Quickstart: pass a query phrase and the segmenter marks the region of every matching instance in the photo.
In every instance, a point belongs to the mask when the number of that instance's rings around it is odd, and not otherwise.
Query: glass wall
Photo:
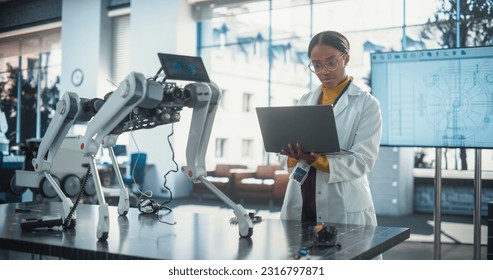
[[[307,48],[310,38],[322,30],[335,30],[345,34],[351,44],[350,60],[347,71],[361,87],[371,92],[370,75],[370,54],[376,52],[454,47],[444,43],[450,37],[457,37],[456,7],[451,7],[448,0],[347,0],[343,1],[323,0],[261,0],[257,1],[231,1],[227,4],[218,3],[210,6],[208,11],[199,19],[200,37],[198,52],[210,66],[210,76],[228,94],[217,113],[212,137],[227,139],[228,148],[221,158],[208,159],[214,161],[235,163],[240,157],[243,164],[253,165],[267,163],[275,163],[277,159],[274,154],[265,154],[256,116],[255,110],[244,110],[245,106],[274,106],[295,104],[301,95],[318,86],[318,78],[308,70]],[[461,1],[461,13],[464,22],[460,29],[466,46],[478,45],[474,38],[479,36],[490,38],[480,32],[463,31],[464,26],[472,24],[491,23],[492,5],[471,1]],[[242,146],[250,138],[252,156],[249,160],[241,157]]]
[[[0,139],[7,139],[8,145],[2,148],[3,153],[17,152],[8,150],[31,138],[39,138],[43,136],[55,111],[56,104],[59,98],[59,89],[61,66],[60,27],[49,30],[6,38],[0,38],[0,109],[5,117],[7,130],[2,132]]]

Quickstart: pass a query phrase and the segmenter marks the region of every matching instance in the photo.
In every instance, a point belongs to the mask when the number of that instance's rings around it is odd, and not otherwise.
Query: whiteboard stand
[[[441,157],[442,152],[441,148],[436,148],[435,163],[435,197],[434,220],[434,260],[441,260],[441,171],[442,155]]]
[[[481,164],[481,149],[475,149],[475,164],[474,187],[474,202],[473,225],[474,229],[473,250],[473,260],[481,260],[481,172],[482,169]]]
[[[481,168],[481,149],[475,149],[475,163],[474,186],[474,201],[473,224],[473,260],[481,260]],[[441,259],[441,163],[442,159],[441,154],[441,148],[436,148],[435,169],[435,198],[434,221],[434,259],[437,260]]]

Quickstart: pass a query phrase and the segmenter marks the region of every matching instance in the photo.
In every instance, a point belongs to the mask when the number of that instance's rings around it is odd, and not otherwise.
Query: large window
[[[0,135],[0,140],[8,142],[9,149],[31,138],[39,138],[43,136],[55,111],[56,104],[60,95],[59,89],[61,68],[60,29],[59,27],[33,33],[0,37],[0,108],[9,128],[6,132],[1,131],[6,135]]]
[[[128,75],[130,68],[129,66],[130,62],[130,36],[129,32],[130,24],[130,16],[127,14],[123,15],[112,17],[112,55],[111,64],[112,82],[117,85]]]
[[[249,93],[243,93],[242,110],[242,111],[247,113],[252,111],[252,100],[253,94]]]
[[[251,158],[253,155],[253,140],[251,139],[243,139],[242,142],[242,158]]]
[[[351,43],[351,58],[347,71],[365,89],[371,91],[370,76],[370,54],[376,52],[425,49],[445,47],[443,42],[456,33],[456,9],[449,4],[449,0],[349,0],[341,1],[319,0],[260,0],[256,1],[232,1],[201,6],[201,12],[198,16],[201,28],[199,53],[211,66],[210,75],[215,82],[228,89],[228,104],[242,104],[245,112],[245,92],[251,93],[252,111],[258,106],[292,105],[302,95],[319,84],[318,78],[307,70],[307,48],[310,37],[323,30],[337,30],[346,35]],[[263,151],[263,144],[259,132],[256,118],[252,113],[238,116],[238,110],[231,110],[226,114],[218,114],[222,127],[222,135],[227,131],[238,133],[233,127],[241,123],[242,133],[251,138],[256,151]],[[474,10],[473,6],[482,6],[470,1],[462,1],[462,9],[463,28],[473,23],[487,22],[491,25],[491,4],[485,3],[485,7]],[[276,161],[275,155],[258,153],[253,157],[257,163]],[[223,156],[234,161],[233,155],[227,153]],[[475,35],[491,39],[491,35]],[[468,39],[469,45],[474,44],[474,40]],[[466,35],[471,37],[471,31]]]
[[[215,142],[215,157],[218,158],[224,158],[226,150],[226,147],[227,139],[221,138],[217,138]]]

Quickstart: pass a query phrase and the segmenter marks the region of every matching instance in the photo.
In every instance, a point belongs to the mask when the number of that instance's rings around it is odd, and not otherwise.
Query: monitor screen
[[[377,53],[371,54],[371,83],[372,93],[380,102],[383,120],[382,145],[387,146],[471,148],[493,148],[493,47],[476,47],[472,48],[437,49],[429,50]]]
[[[166,79],[177,80],[181,80],[203,82],[210,82],[210,80],[205,67],[201,58],[197,57],[169,54],[162,53],[158,53],[158,56],[161,63],[162,68],[166,76]]]

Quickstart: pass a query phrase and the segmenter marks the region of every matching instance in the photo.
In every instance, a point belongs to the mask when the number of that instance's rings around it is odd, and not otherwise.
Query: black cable
[[[81,183],[81,188],[77,197],[72,208],[71,209],[64,222],[63,226],[64,228],[68,228],[70,224],[74,213],[80,201],[85,190],[85,187],[87,183],[89,177],[91,173],[91,169],[89,165],[87,168],[87,170],[85,175],[83,178],[82,185]]]
[[[169,169],[164,176],[164,180],[163,187],[170,193],[169,199],[160,204],[158,204],[150,197],[153,195],[149,196],[142,193],[141,197],[139,199],[139,209],[141,213],[152,214],[156,214],[158,222],[164,223],[170,225],[175,225],[177,222],[168,222],[163,220],[161,217],[170,214],[173,210],[169,207],[165,205],[172,201],[173,197],[171,189],[167,185],[167,177],[171,172],[175,172],[175,173],[179,171],[179,167],[175,159],[175,153],[170,139],[174,132],[174,124],[172,123],[171,133],[167,136],[167,140],[172,154],[172,160],[175,165],[175,169]],[[158,209],[152,208],[154,209],[148,208],[147,204],[145,209],[141,206],[143,202],[147,202],[148,201],[152,204],[156,204],[158,205]],[[163,215],[159,214],[161,210],[165,210],[168,212]],[[142,199],[142,196],[146,197],[146,199]]]
[[[172,122],[171,127],[171,133],[167,136],[167,140],[172,154],[172,160],[175,165],[175,169],[172,169],[168,170],[164,176],[164,180],[163,187],[169,192],[170,196],[168,200],[160,204],[160,210],[166,210],[169,212],[164,215],[167,215],[173,211],[170,207],[169,207],[165,205],[169,203],[172,201],[173,197],[171,189],[167,186],[167,176],[172,172],[178,172],[179,168],[177,163],[175,160],[175,153],[170,139],[171,137],[174,133],[174,125]],[[159,211],[156,213],[158,217],[158,221],[165,224],[172,225],[176,224],[176,222],[169,222],[162,220],[160,216],[159,215]]]
[[[156,81],[159,75],[163,70],[163,69],[161,66],[155,75],[152,80]]]
[[[167,188],[167,177],[169,174],[169,173],[173,172],[175,173],[179,171],[179,169],[178,165],[175,160],[175,155],[174,151],[170,138],[174,133],[174,125],[172,122],[171,127],[171,132],[168,136],[167,139],[169,146],[171,150],[172,156],[172,160],[176,167],[175,169],[170,169],[164,176],[164,181],[163,186],[170,194],[170,198],[166,201],[161,204],[161,208],[162,207],[171,211],[172,210],[168,208],[163,205],[170,203],[172,200],[172,192],[168,186]]]

